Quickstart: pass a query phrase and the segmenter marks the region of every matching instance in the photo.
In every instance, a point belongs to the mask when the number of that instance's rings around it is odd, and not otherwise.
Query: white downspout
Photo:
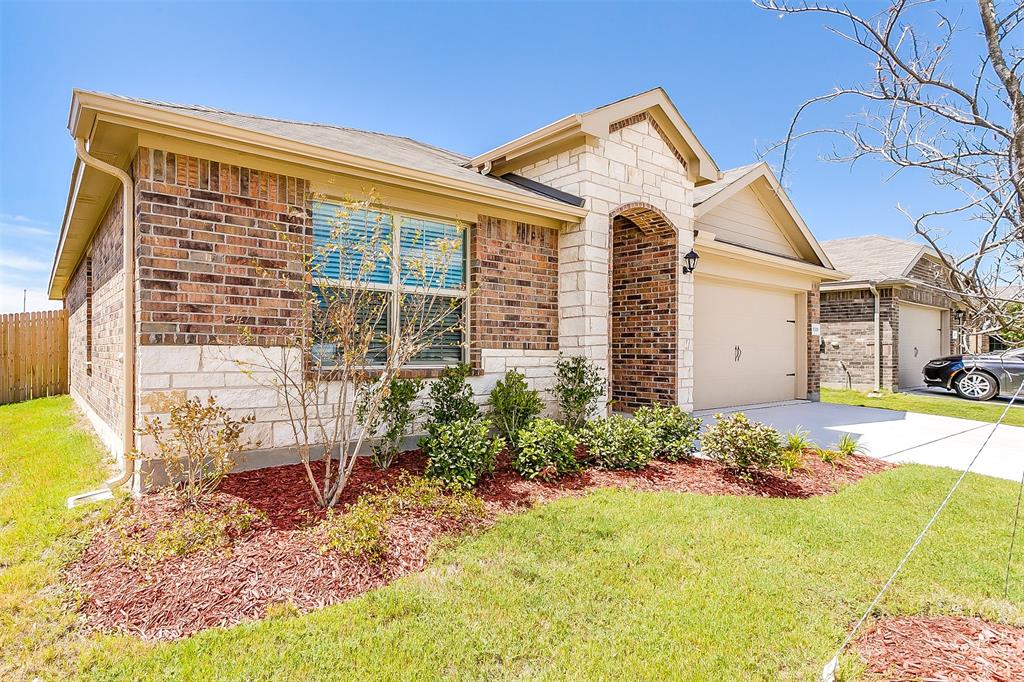
[[[85,165],[117,178],[122,184],[123,266],[123,333],[122,358],[124,374],[123,395],[123,418],[122,438],[124,469],[121,474],[105,482],[105,488],[70,497],[67,501],[69,507],[88,502],[112,497],[112,490],[133,479],[135,472],[135,460],[133,454],[135,443],[135,384],[134,380],[135,368],[135,231],[134,208],[134,183],[130,175],[122,169],[91,156],[86,149],[85,138],[75,137],[75,154]]]
[[[881,356],[881,340],[880,317],[880,295],[874,282],[868,282],[869,288],[873,295],[874,299],[874,361],[873,365],[874,383],[873,394],[877,396],[880,392]]]

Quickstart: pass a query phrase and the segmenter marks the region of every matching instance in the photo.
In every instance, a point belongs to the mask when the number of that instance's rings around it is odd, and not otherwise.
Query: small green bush
[[[382,430],[381,435],[371,444],[371,459],[378,468],[389,468],[398,454],[402,439],[416,418],[417,412],[413,404],[423,387],[423,381],[419,379],[395,377],[391,381],[374,418],[367,421],[366,426],[370,432],[375,433]],[[368,392],[360,398],[359,412],[360,417],[366,419],[365,414],[369,411],[365,402],[373,392]]]
[[[801,452],[816,447],[809,437],[809,432],[798,425],[793,431],[785,435],[785,441],[784,445],[785,449],[795,451]]]
[[[469,365],[464,364],[445,368],[439,377],[430,385],[429,392],[430,401],[428,430],[433,425],[449,424],[461,420],[471,420],[479,417],[479,409],[474,401],[472,389],[466,381],[470,370]]]
[[[639,409],[633,417],[646,426],[651,432],[655,439],[656,456],[667,461],[674,462],[690,457],[693,453],[700,428],[701,420],[691,416],[678,406],[662,406],[656,404]]]
[[[504,446],[504,439],[489,436],[490,424],[485,420],[464,419],[449,423],[435,425],[425,444],[425,450],[428,457],[426,475],[440,482],[449,490],[467,490],[475,486],[481,477],[493,470],[497,454]]]
[[[390,514],[388,509],[371,497],[361,497],[341,514],[328,509],[328,516],[323,523],[323,540],[322,551],[332,550],[373,563],[380,563],[386,556],[388,547],[387,540],[387,524]]]
[[[118,527],[118,549],[123,561],[130,566],[152,565],[171,557],[179,557],[201,552],[212,551],[229,546],[233,541],[246,535],[258,522],[266,520],[265,514],[237,500],[225,506],[201,505],[184,507],[169,527],[159,529],[150,539],[141,539],[138,531],[146,529]]]
[[[551,419],[541,418],[533,421],[518,433],[519,449],[516,453],[512,463],[513,468],[523,477],[528,479],[552,480],[581,470],[575,455],[578,439],[568,428]]]
[[[585,424],[587,419],[597,408],[600,397],[604,394],[606,383],[595,363],[582,356],[560,356],[556,364],[556,380],[551,390],[559,406],[561,422],[574,432],[579,431]]]
[[[836,450],[840,452],[845,458],[856,454],[865,454],[867,450],[866,446],[862,445],[859,441],[850,434],[844,433],[836,445]]]
[[[788,448],[784,448],[780,455],[778,466],[786,477],[791,477],[796,471],[805,469],[803,454],[803,450],[799,450]]]
[[[428,512],[438,518],[458,518],[483,516],[484,508],[482,500],[470,491],[448,491],[437,481],[403,472],[393,488],[379,495],[380,501],[394,513],[400,514],[413,511]]]
[[[499,432],[511,446],[516,447],[519,432],[540,414],[543,408],[543,403],[537,391],[529,388],[522,373],[510,369],[502,380],[498,381],[490,394],[488,403],[491,408],[490,417]]]
[[[588,459],[601,468],[610,469],[639,470],[648,464],[655,454],[656,442],[652,431],[643,423],[637,419],[614,415],[588,422],[582,431],[582,440],[587,447]]]
[[[715,415],[716,422],[704,434],[702,440],[702,449],[703,453],[719,461],[726,466],[739,472],[743,477],[749,477],[752,472],[766,470],[778,467],[781,454],[781,436],[776,430],[765,424],[749,421],[743,413],[736,413],[728,416],[720,414]]]

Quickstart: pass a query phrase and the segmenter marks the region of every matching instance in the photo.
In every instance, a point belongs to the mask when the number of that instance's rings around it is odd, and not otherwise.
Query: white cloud
[[[0,313],[22,312],[23,308],[32,311],[58,309],[63,306],[62,301],[50,301],[45,291],[40,289],[30,289],[26,291],[21,288],[0,284]]]
[[[50,263],[43,260],[6,252],[0,252],[0,268],[25,271],[42,272],[50,270]]]
[[[0,213],[0,231],[5,235],[13,234],[29,236],[52,236],[56,233],[45,223],[22,215],[4,213]]]

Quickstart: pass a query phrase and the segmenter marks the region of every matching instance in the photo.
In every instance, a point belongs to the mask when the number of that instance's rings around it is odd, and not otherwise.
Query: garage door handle
[[[734,361],[739,362],[742,356],[742,348],[737,344],[734,348]]]
[[[795,377],[796,375],[795,371],[794,373],[787,373],[786,376],[789,377]]]

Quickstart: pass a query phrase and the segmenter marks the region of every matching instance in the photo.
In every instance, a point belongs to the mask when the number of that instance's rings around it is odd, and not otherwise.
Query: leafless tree
[[[363,445],[376,436],[365,425],[377,423],[393,382],[413,358],[439,340],[462,334],[465,297],[453,297],[446,287],[449,272],[463,255],[464,226],[445,233],[405,225],[400,248],[392,214],[382,207],[376,195],[332,205],[320,240],[306,234],[297,237],[281,229],[280,238],[287,244],[291,262],[302,262],[301,277],[286,270],[261,272],[259,276],[276,280],[282,289],[301,302],[300,321],[289,330],[282,348],[259,345],[250,329],[242,333],[255,348],[255,357],[236,363],[257,384],[275,389],[287,416],[293,446],[304,468],[317,503],[325,508],[334,507],[346,485]],[[311,462],[322,459],[322,471],[317,475]],[[314,205],[323,198],[313,197]]]
[[[893,167],[893,174],[912,169],[927,172],[932,182],[950,193],[949,204],[916,215],[899,206],[916,231],[937,253],[950,272],[947,293],[966,313],[964,329],[969,332],[1019,330],[1024,324],[1024,308],[1011,302],[1021,299],[1024,268],[1024,99],[1020,85],[1024,56],[1017,30],[1024,19],[1024,4],[977,0],[977,7],[931,0],[896,0],[872,16],[860,16],[847,6],[776,0],[754,0],[755,6],[784,15],[823,15],[828,19],[827,30],[869,54],[874,69],[861,80],[807,100],[797,109],[784,139],[766,151],[782,151],[781,174],[784,178],[795,141],[811,136],[826,135],[837,139],[828,160],[851,164],[862,158],[879,159]],[[803,116],[811,108],[847,99],[860,104],[859,114],[832,127],[804,129]],[[970,229],[969,249],[955,249],[949,244],[952,231]],[[969,74],[960,73],[963,63],[975,65]]]

